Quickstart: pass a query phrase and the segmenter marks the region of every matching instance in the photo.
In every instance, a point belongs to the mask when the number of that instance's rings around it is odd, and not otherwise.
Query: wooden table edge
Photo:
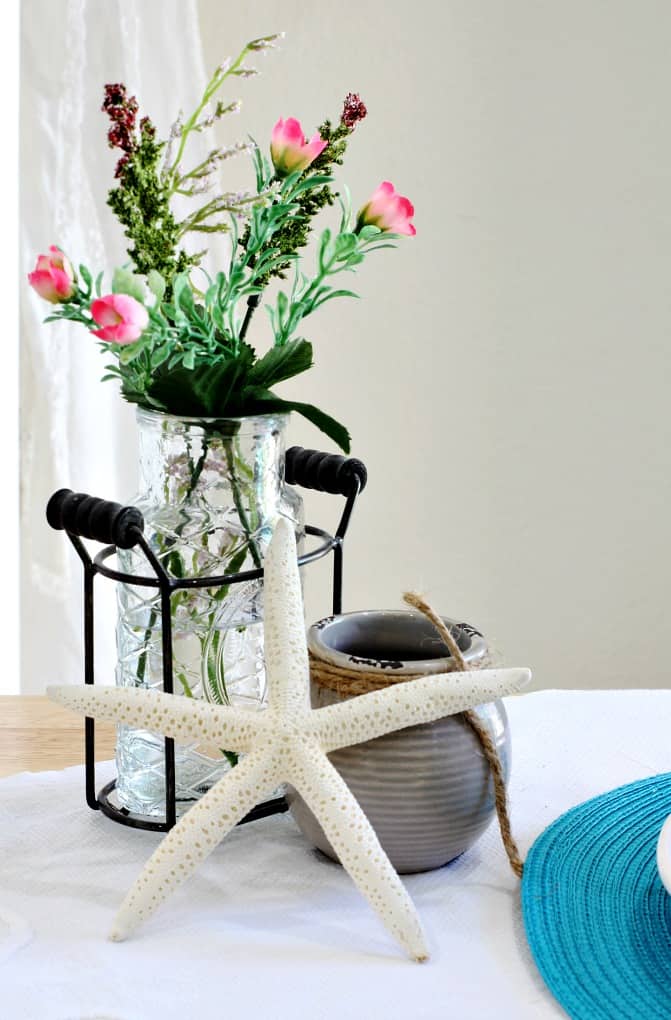
[[[84,718],[54,703],[45,696],[33,695],[0,695],[0,779],[20,773],[58,770],[84,763]],[[115,756],[116,729],[113,724],[96,722],[96,761],[109,760]]]

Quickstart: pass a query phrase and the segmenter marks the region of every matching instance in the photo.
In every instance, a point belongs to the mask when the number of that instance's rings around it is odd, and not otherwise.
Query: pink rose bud
[[[90,309],[95,322],[103,328],[90,331],[101,340],[122,344],[130,343],[138,339],[148,324],[149,318],[146,308],[138,301],[129,295],[118,293],[101,296],[93,302]]]
[[[317,157],[323,151],[327,144],[317,132],[307,142],[299,121],[293,118],[284,119],[280,118],[273,129],[271,140],[271,156],[276,173],[280,177],[285,177],[294,172],[305,170]]]
[[[412,236],[416,234],[416,230],[410,220],[414,213],[414,207],[410,201],[396,192],[392,183],[385,180],[374,192],[367,203],[358,213],[357,229],[367,225],[373,225],[384,231]]]
[[[74,293],[74,271],[71,264],[65,255],[57,247],[52,245],[49,249],[50,255],[39,255],[34,271],[28,274],[28,282],[42,298],[54,304],[68,300]]]

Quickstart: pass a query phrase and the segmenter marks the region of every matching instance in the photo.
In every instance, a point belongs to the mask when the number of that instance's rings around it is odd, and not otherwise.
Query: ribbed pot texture
[[[403,874],[442,867],[473,845],[495,816],[493,782],[478,739],[460,716],[451,716],[426,725],[414,726],[328,755],[361,805],[396,870]],[[308,639],[314,654],[322,654],[328,641],[328,659],[351,670],[355,658],[366,658],[364,669],[386,671],[393,660],[395,673],[418,671],[418,661],[431,660],[429,672],[441,672],[452,664],[443,642],[432,639],[427,653],[427,620],[412,613],[369,613],[345,614],[312,626]],[[506,712],[500,701],[474,709],[482,722],[487,725],[501,757],[507,782],[510,764],[510,741]],[[295,791],[288,791],[292,814],[308,841],[330,857],[338,860],[315,817]],[[460,630],[458,642],[466,661],[474,665],[487,655],[486,642],[467,625],[456,625]],[[321,707],[342,700],[342,695],[312,683],[313,707]],[[405,655],[401,667],[399,663],[401,647]],[[456,622],[445,618],[445,622],[453,628]]]

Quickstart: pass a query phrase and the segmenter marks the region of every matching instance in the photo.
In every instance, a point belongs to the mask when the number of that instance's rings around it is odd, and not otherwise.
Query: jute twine
[[[474,733],[480,744],[492,774],[495,796],[495,805],[502,839],[512,871],[521,879],[523,871],[523,863],[511,831],[503,767],[495,744],[489,731],[474,711],[468,710],[458,715]],[[310,653],[310,671],[312,680],[319,686],[326,688],[346,697],[352,697],[385,688],[396,683],[408,682],[423,675],[423,673],[395,675],[378,671],[352,670],[334,665]],[[453,671],[468,671],[469,667],[448,627],[421,595],[409,591],[403,597],[405,602],[426,616],[430,621],[449,650],[454,664]],[[482,668],[482,663],[478,663],[478,668]]]

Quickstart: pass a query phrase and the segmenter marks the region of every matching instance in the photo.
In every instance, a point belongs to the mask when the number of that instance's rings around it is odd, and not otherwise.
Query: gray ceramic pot
[[[452,716],[429,724],[411,727],[367,742],[333,752],[329,757],[363,808],[394,867],[402,874],[438,868],[456,857],[473,844],[489,824],[495,813],[493,783],[477,737],[459,717]],[[345,668],[397,674],[440,673],[451,667],[449,652],[425,617],[413,612],[372,611],[345,614],[322,621],[309,628],[308,643],[313,653]],[[474,709],[491,732],[501,757],[506,778],[509,774],[510,744],[506,712],[500,701]],[[292,814],[307,839],[328,856],[337,859],[317,820],[296,792],[288,790]],[[484,661],[488,650],[484,638],[470,626],[446,619],[468,664],[476,665]],[[312,706],[321,707],[344,699],[339,694],[312,684]]]

